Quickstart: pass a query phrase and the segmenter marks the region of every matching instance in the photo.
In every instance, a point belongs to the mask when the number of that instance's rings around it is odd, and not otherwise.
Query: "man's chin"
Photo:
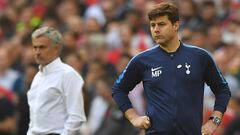
[[[165,39],[161,38],[156,38],[154,39],[156,43],[160,43],[165,41]]]
[[[36,63],[40,65],[43,65],[43,62],[40,60],[36,60]]]
[[[166,42],[164,41],[156,41],[156,43],[160,45],[160,44],[164,44]]]

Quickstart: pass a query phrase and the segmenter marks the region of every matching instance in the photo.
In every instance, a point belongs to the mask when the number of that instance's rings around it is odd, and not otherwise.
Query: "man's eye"
[[[166,25],[164,24],[166,23],[160,23],[157,25],[162,26]]]
[[[151,27],[155,27],[155,24],[151,24]]]

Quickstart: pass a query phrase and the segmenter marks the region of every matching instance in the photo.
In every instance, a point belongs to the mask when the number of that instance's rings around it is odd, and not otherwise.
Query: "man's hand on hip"
[[[132,108],[131,108],[129,109],[125,112],[126,119],[127,118],[132,124],[132,125],[138,128],[145,129],[147,129],[151,126],[150,119],[148,116],[139,116],[136,111]]]
[[[136,117],[130,120],[130,121],[132,124],[134,126],[138,128],[145,129],[147,129],[151,126],[150,119],[148,116],[140,116]]]

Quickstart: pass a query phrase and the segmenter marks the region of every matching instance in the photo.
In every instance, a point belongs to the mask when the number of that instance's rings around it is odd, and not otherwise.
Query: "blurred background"
[[[133,128],[116,106],[111,97],[111,88],[116,78],[123,70],[131,58],[135,55],[155,45],[151,37],[148,24],[147,12],[151,9],[152,5],[161,2],[161,0],[54,0],[0,0],[0,135],[25,135],[28,128],[29,118],[29,113],[26,95],[34,76],[38,71],[38,65],[34,62],[31,44],[31,33],[37,28],[41,26],[51,26],[57,28],[63,34],[64,42],[64,50],[61,56],[62,60],[75,68],[83,77],[85,81],[84,91],[85,109],[88,121],[82,127],[80,135],[140,135],[145,134],[140,129]],[[240,27],[240,0],[172,0],[178,5],[181,18],[181,24],[179,32],[179,36],[184,42],[204,48],[211,52],[214,59],[228,82],[232,93],[232,97],[222,123],[214,135],[233,135],[240,134]],[[145,115],[145,99],[141,82],[131,91],[129,96],[133,103],[139,114]],[[210,89],[206,85],[204,106],[203,121],[206,121],[211,113],[214,102],[214,97]]]

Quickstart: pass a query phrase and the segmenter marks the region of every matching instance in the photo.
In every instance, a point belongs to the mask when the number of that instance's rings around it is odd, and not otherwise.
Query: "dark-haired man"
[[[179,21],[178,8],[174,5],[170,3],[160,3],[153,8],[148,14],[150,22],[150,29],[153,38],[158,45],[134,57],[116,81],[113,87],[112,94],[116,102],[127,118],[135,127],[145,129],[147,135],[212,135],[217,128],[226,109],[231,94],[227,83],[218,69],[210,55],[204,50],[181,42],[178,37]],[[147,102],[147,107],[146,116],[139,116],[133,108],[127,95],[135,86],[137,84],[142,81],[143,82],[144,90]],[[207,83],[211,88],[216,97],[214,109],[212,115],[206,123],[202,126],[203,101],[204,89],[204,83]]]

